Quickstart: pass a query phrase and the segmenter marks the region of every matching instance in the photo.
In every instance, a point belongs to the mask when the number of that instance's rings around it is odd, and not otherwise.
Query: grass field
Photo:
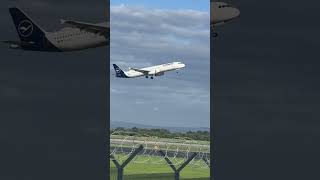
[[[147,140],[155,140],[165,142],[188,142],[188,141],[193,143],[196,142],[199,144],[206,145],[210,145],[210,141],[191,140],[187,140],[182,138],[178,139],[180,138],[174,139],[170,138],[166,138],[150,137],[133,136],[116,135],[111,134],[111,139],[119,139],[124,140],[122,139],[127,139],[144,140],[142,141]]]
[[[169,180],[174,179],[173,171],[165,161],[159,161],[159,158],[157,158],[138,156],[139,159],[134,160],[125,167],[124,174],[124,179],[127,180],[131,179],[132,180],[136,180],[140,179],[142,180],[146,179],[151,180]],[[180,175],[181,179],[208,180],[210,176],[210,169],[204,166],[202,167],[190,166],[186,166],[182,171]],[[111,160],[110,162],[111,167],[110,171],[111,175],[111,179],[116,180],[117,174],[117,170],[115,166]],[[116,158],[124,160],[124,155],[117,155]],[[177,159],[178,162],[182,161],[182,159]],[[139,162],[145,162],[143,163],[137,163]]]

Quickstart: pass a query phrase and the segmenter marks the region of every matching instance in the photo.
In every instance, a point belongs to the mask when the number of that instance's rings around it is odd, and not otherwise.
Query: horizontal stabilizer
[[[14,41],[0,41],[0,43],[9,44],[22,46],[26,45],[31,46],[36,44],[33,42],[28,42]]]

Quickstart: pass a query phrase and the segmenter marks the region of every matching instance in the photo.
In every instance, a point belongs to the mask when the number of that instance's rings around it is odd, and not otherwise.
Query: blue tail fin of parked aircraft
[[[115,68],[116,76],[117,77],[128,78],[128,76],[115,64],[113,64],[114,70]]]
[[[21,10],[19,8],[13,7],[14,8],[9,8],[9,11],[11,15],[18,34],[21,41],[21,44],[23,49],[40,51],[59,51],[46,37],[46,32],[42,29],[30,18]]]
[[[18,34],[22,42],[33,42],[37,44],[40,42],[42,42],[44,37],[45,37],[45,32],[37,25],[23,12],[19,9],[15,7],[14,8],[10,8],[9,11],[11,15],[13,20]]]

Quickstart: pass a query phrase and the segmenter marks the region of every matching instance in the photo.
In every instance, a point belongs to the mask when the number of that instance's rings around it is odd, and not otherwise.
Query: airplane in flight
[[[47,32],[39,26],[29,17],[23,11],[18,8],[14,7],[15,8],[8,8],[11,15],[18,34],[21,41],[0,41],[1,42],[9,45],[10,48],[15,49],[19,49],[33,51],[63,52],[68,51],[74,51],[103,46],[106,46],[110,44],[110,26],[107,22],[95,24],[76,21],[68,20],[61,20],[61,23],[69,25],[72,27],[65,27],[58,31],[54,32]]]
[[[180,62],[171,62],[173,63],[169,63],[153,66],[139,69],[137,68],[129,68],[129,71],[125,71],[125,72],[119,68],[116,64],[113,64],[116,74],[115,76],[119,78],[132,78],[144,76],[147,78],[150,76],[151,80],[152,78],[153,80],[154,76],[160,76],[164,75],[165,72],[174,70],[178,70],[185,67],[185,64],[184,64]]]
[[[222,25],[240,16],[240,11],[236,8],[226,3],[222,2],[212,2],[212,0],[211,0],[210,5],[211,11],[210,15],[211,20],[210,25],[212,32],[213,37],[217,37],[218,35],[217,31],[216,33],[215,31],[215,27],[221,25]]]

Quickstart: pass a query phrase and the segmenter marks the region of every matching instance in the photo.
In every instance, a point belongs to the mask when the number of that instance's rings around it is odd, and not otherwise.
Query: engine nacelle
[[[159,72],[154,75],[156,76],[163,76],[164,74],[164,72]]]

